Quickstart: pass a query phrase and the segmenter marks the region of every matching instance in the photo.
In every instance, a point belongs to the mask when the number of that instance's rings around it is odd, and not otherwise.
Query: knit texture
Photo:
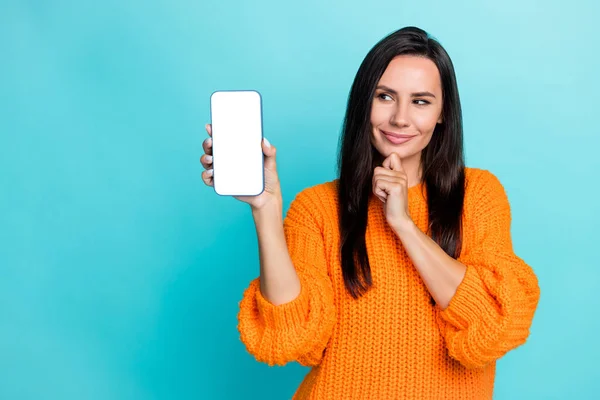
[[[274,306],[261,295],[257,277],[244,292],[238,317],[241,340],[257,360],[272,365],[282,365],[293,360],[311,368],[294,395],[294,399],[416,399],[421,400],[492,399],[496,360],[526,341],[540,295],[537,278],[530,267],[513,252],[510,231],[510,207],[504,188],[496,177],[487,170],[467,168],[465,200],[463,215],[463,247],[459,260],[467,267],[465,276],[447,308],[443,310],[430,302],[430,294],[399,240],[385,220],[383,203],[374,197],[370,200],[366,240],[373,281],[371,289],[359,299],[352,298],[345,288],[341,270],[336,181],[328,182],[306,189],[299,193],[290,206],[284,224],[288,248],[301,282],[301,292],[297,298],[286,304]],[[420,230],[427,232],[428,221],[426,196],[423,183],[408,189],[409,213]]]

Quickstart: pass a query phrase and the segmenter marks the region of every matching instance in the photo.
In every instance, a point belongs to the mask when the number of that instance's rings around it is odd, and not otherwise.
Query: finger
[[[386,203],[387,199],[377,195],[376,196],[382,203]]]
[[[376,167],[374,171],[374,177],[377,176],[398,177],[404,176],[404,172],[395,171],[382,167]]]
[[[213,186],[214,184],[213,171],[212,169],[208,169],[208,170],[202,172],[202,179],[207,186]]]
[[[403,191],[403,187],[406,187],[405,181],[401,178],[381,176],[376,179],[374,183],[375,191],[382,191],[386,193],[386,195],[397,194],[401,194]]]
[[[388,169],[395,171],[400,171],[404,172],[401,159],[399,155],[397,153],[393,153],[385,159],[383,163],[383,166]]]
[[[374,186],[373,188],[373,192],[375,196],[385,203],[387,200],[387,198],[388,194],[382,188],[378,186]]]
[[[390,181],[399,183],[403,185],[406,185],[408,181],[406,174],[402,171],[395,171],[381,167],[376,167],[374,173],[373,178],[375,179],[384,178]]]
[[[273,171],[276,167],[276,148],[264,137],[262,143],[262,148],[265,159],[265,168]]]
[[[262,142],[262,146],[263,152],[266,157],[274,157],[276,152],[275,147],[269,142],[267,138],[263,138]]]
[[[210,124],[206,124],[205,126],[206,132],[207,130],[208,135],[212,137],[212,125]]]
[[[205,154],[210,155],[212,155],[212,145],[213,145],[211,136],[210,138],[205,139],[202,145],[204,150]]]
[[[372,186],[372,190],[375,196],[379,198],[382,202],[385,202],[387,198],[387,193],[379,186],[378,181],[379,180],[375,179],[374,178]]]
[[[388,192],[387,188],[389,184],[389,183],[385,178],[385,177],[380,176],[373,178],[373,189],[372,187],[373,192],[382,202],[386,201],[389,193]]]
[[[201,156],[200,161],[202,165],[205,169],[211,169],[212,167],[213,159],[211,155],[210,155],[204,154],[206,155]]]

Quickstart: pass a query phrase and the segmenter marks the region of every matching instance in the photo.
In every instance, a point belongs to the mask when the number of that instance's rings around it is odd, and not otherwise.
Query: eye
[[[426,100],[418,99],[420,100],[414,100],[414,103],[418,105],[425,105],[430,104],[430,102]]]
[[[378,95],[378,98],[385,101],[390,100],[392,100],[391,96],[389,96],[389,95],[385,93],[382,93]]]

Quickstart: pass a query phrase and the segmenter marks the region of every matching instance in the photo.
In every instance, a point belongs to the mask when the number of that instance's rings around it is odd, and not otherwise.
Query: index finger
[[[206,124],[205,126],[206,132],[207,130],[208,135],[212,137],[212,125],[210,124]]]
[[[400,157],[397,153],[393,153],[385,159],[383,163],[383,167],[390,169],[394,171],[403,171],[402,162]]]

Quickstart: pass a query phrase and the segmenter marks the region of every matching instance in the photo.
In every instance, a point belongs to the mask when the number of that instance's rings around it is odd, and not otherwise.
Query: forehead
[[[441,92],[441,81],[438,69],[434,62],[427,58],[423,57],[407,55],[402,55],[394,58],[388,65],[379,82],[380,85],[387,86],[399,92],[415,92],[422,91]]]

